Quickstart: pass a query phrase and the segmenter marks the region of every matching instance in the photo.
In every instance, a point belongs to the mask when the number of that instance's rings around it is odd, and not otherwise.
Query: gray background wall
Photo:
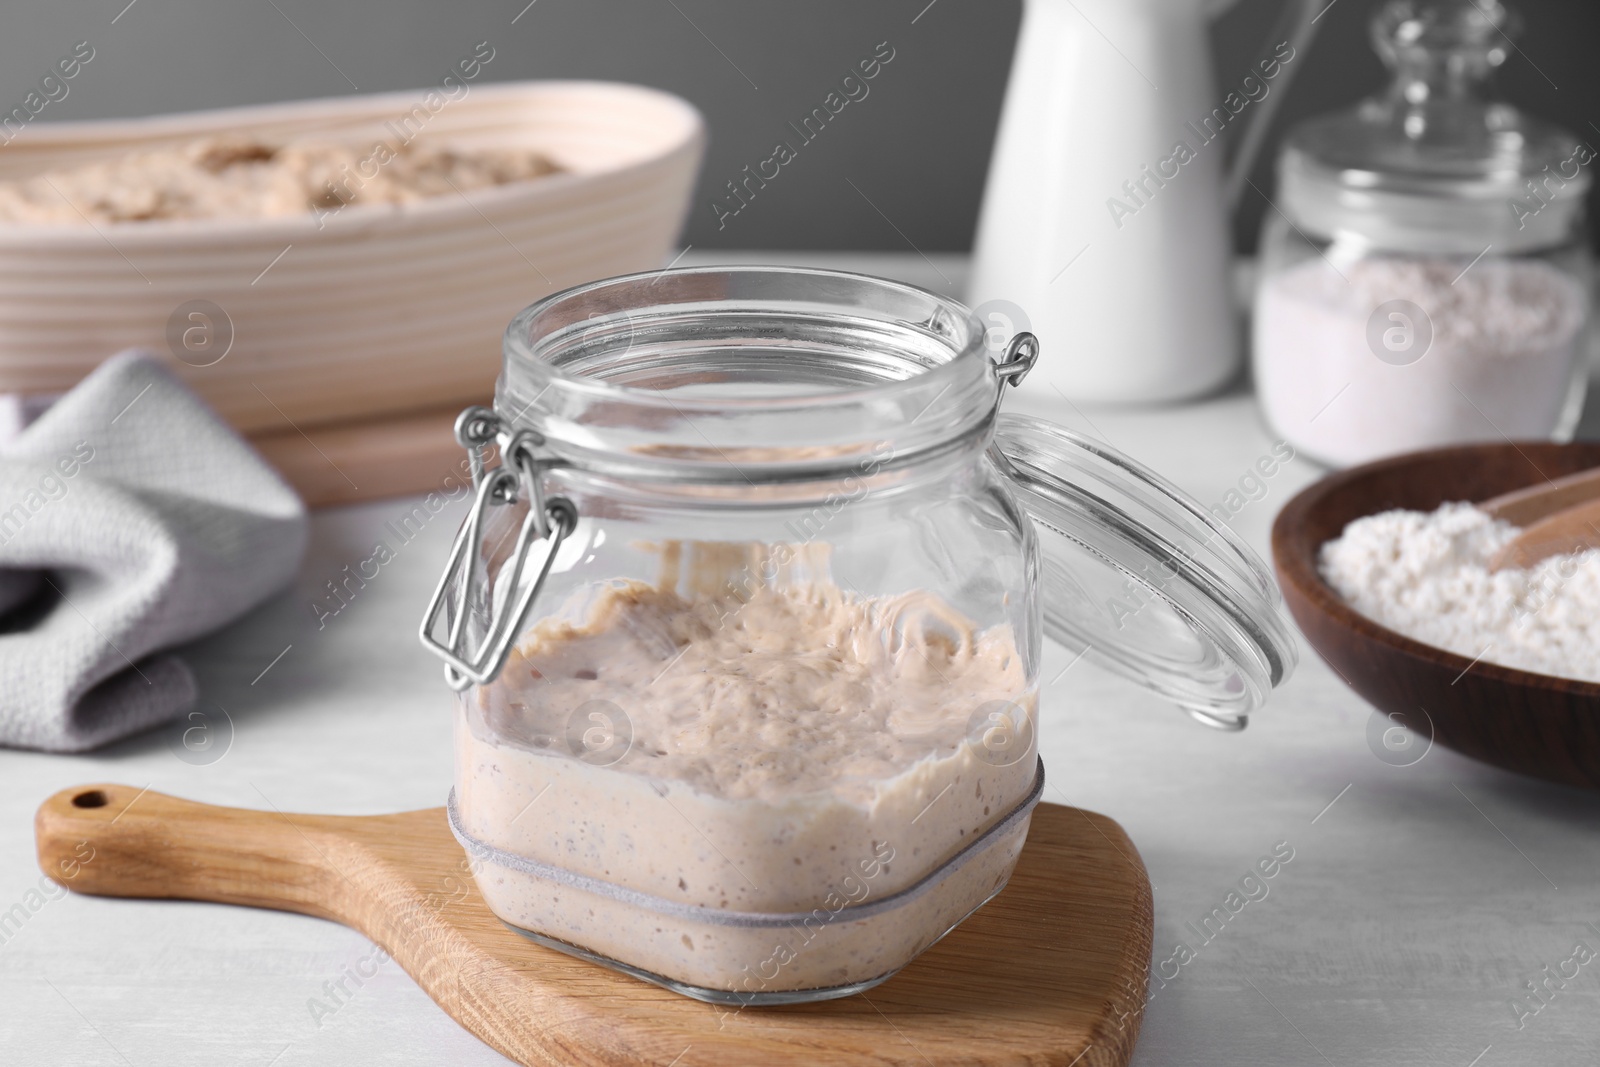
[[[1020,13],[1016,0],[730,0],[534,0],[343,0],[134,0],[7,0],[0,12],[0,110],[8,110],[80,39],[92,43],[97,56],[39,121],[133,115],[345,93],[410,88],[434,83],[478,41],[488,40],[497,51],[485,78],[587,77],[636,81],[678,92],[706,112],[714,136],[686,238],[698,247],[883,249],[962,250],[969,246]],[[1527,29],[1499,81],[1510,98],[1600,141],[1600,81],[1593,50],[1600,37],[1600,6],[1589,0],[1521,0]],[[726,180],[767,156],[788,122],[811,110],[850,66],[887,39],[897,54],[859,106],[853,105],[754,203],[720,230],[710,202]],[[1366,23],[1378,0],[1335,0],[1274,127],[1352,100],[1381,82],[1383,69],[1366,44]],[[1244,0],[1213,27],[1218,83],[1236,83],[1264,47],[1281,0]],[[1237,222],[1240,247],[1251,248],[1263,205],[1252,193]],[[1253,180],[1269,189],[1270,146]],[[850,186],[852,182],[882,209],[892,226]]]

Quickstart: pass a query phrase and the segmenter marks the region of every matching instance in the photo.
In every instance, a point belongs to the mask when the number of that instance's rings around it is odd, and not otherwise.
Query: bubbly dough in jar
[[[761,583],[735,597],[693,572],[680,592],[677,549],[669,546],[667,573],[661,583],[615,582],[531,628],[495,685],[467,695],[458,724],[457,805],[466,832],[497,849],[677,904],[750,913],[802,912],[861,892],[878,900],[918,882],[1015,808],[1034,784],[1036,692],[1008,625],[981,630],[931,592],[865,598],[822,579]],[[721,987],[757,960],[768,934],[663,928],[662,916],[589,899],[574,917],[547,886],[501,869],[479,869],[478,880],[495,911],[511,921],[578,944],[615,939],[636,955],[625,962],[684,980]],[[803,954],[783,974],[792,987],[845,984],[891,971],[1004,884],[1020,846],[1026,823],[920,909],[850,924],[849,947]],[[715,574],[760,557],[764,546],[690,545],[701,571]],[[1008,747],[992,750],[973,742],[994,721],[1021,724]]]

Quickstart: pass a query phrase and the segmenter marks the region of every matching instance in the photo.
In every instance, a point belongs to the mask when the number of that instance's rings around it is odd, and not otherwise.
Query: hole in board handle
[[[90,790],[76,795],[72,798],[71,802],[74,807],[88,809],[104,807],[108,802],[108,798],[105,792],[101,790]]]

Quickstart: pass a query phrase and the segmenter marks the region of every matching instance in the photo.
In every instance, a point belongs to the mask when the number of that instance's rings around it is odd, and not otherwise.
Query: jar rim
[[[856,273],[813,268],[759,265],[717,265],[635,273],[576,286],[544,298],[519,312],[507,327],[495,406],[510,424],[537,430],[551,450],[573,464],[683,480],[780,481],[823,476],[888,450],[900,460],[945,445],[993,422],[1000,384],[983,324],[960,302],[916,286]]]

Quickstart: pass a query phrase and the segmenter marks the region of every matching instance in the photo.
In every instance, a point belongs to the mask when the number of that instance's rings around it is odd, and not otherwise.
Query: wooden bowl
[[[1271,540],[1275,567],[1288,608],[1312,647],[1359,694],[1386,715],[1401,716],[1407,726],[1430,724],[1434,740],[1481,762],[1552,781],[1600,789],[1600,684],[1569,680],[1477,661],[1403,636],[1355,612],[1320,576],[1316,562],[1321,544],[1340,535],[1351,520],[1394,508],[1428,511],[1449,501],[1476,501],[1600,464],[1600,443],[1559,444],[1527,442],[1458,446],[1400,456],[1332,474],[1292,498],[1275,521]]]

